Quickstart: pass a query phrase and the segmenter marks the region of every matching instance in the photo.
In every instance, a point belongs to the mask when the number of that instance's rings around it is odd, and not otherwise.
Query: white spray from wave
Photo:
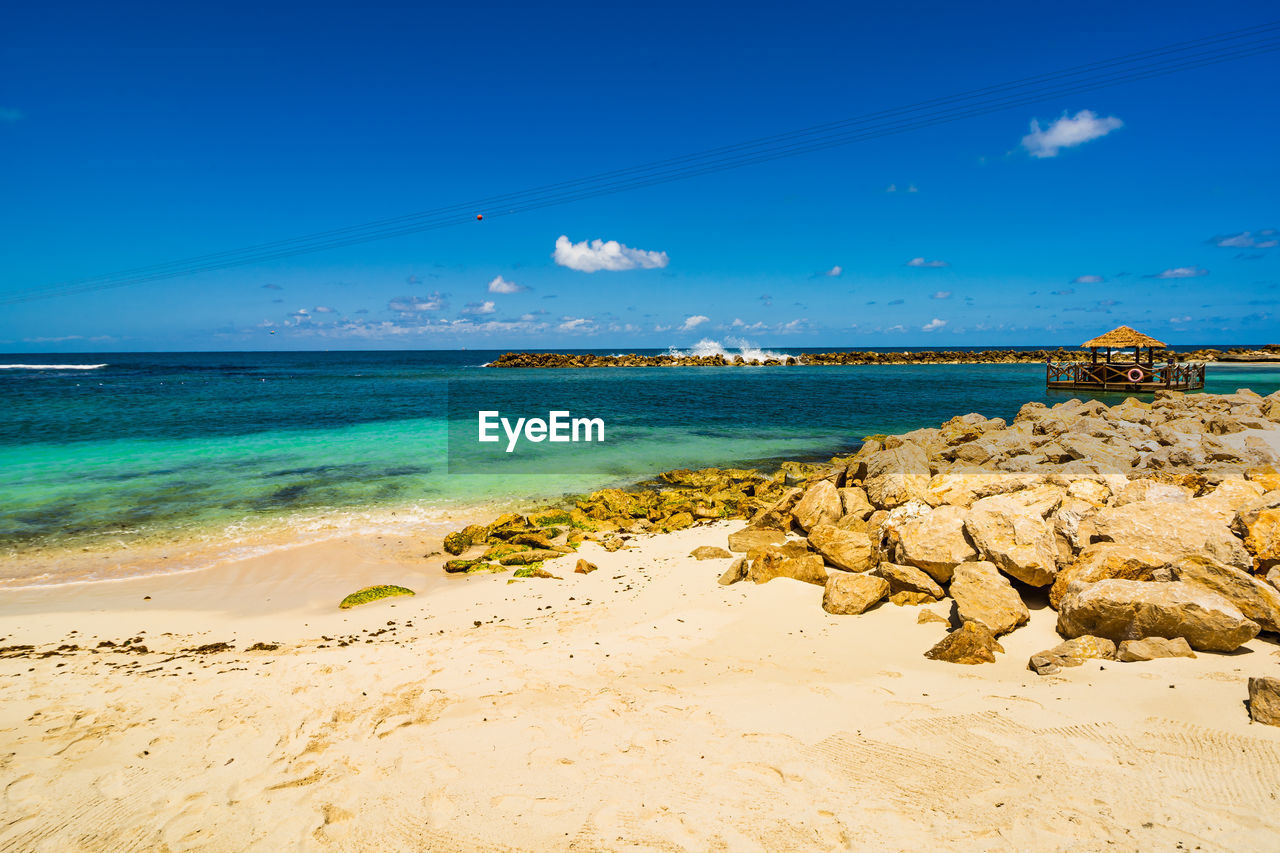
[[[102,368],[108,366],[103,362],[102,364],[0,364],[0,369],[25,370],[90,370]]]
[[[760,348],[744,340],[735,338],[725,338],[727,347],[714,339],[704,338],[695,344],[688,350],[681,350],[673,346],[667,352],[674,357],[684,357],[688,356],[701,357],[720,355],[731,361],[739,355],[747,362],[762,362],[769,359],[786,360],[790,354]]]

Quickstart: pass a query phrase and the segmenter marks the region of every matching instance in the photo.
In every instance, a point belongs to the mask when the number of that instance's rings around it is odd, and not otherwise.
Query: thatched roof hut
[[[1123,349],[1144,347],[1166,349],[1167,345],[1160,341],[1126,326],[1122,325],[1104,334],[1085,342],[1081,347],[1093,349],[1101,348],[1114,349]]]

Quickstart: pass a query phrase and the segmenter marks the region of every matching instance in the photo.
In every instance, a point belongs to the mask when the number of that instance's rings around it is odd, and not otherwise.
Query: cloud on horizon
[[[690,331],[707,322],[711,319],[704,315],[692,315],[687,317],[683,323],[679,328],[680,331]]]
[[[1071,118],[1065,112],[1047,128],[1041,128],[1037,119],[1031,119],[1030,133],[1023,137],[1021,143],[1024,149],[1033,157],[1041,159],[1056,157],[1061,149],[1076,147],[1092,140],[1100,138],[1123,126],[1123,122],[1115,117],[1099,118],[1093,111],[1085,109],[1078,112]]]
[[[670,263],[666,252],[642,250],[628,247],[614,240],[604,241],[599,239],[573,244],[565,234],[557,239],[552,256],[556,264],[582,272],[615,271],[664,268]]]
[[[906,262],[906,266],[920,268],[940,268],[949,266],[948,262],[940,260],[927,260],[923,257],[917,257]]]
[[[947,325],[947,321],[937,318],[933,318],[930,322],[921,327],[921,331],[930,332],[943,328]]]

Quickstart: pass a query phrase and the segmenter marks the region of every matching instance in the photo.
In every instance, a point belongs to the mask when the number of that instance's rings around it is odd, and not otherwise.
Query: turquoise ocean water
[[[830,367],[658,368],[533,371],[485,369],[497,352],[198,353],[0,356],[0,548],[12,557],[49,547],[189,536],[267,520],[410,507],[419,511],[529,501],[642,480],[674,467],[765,464],[783,458],[820,458],[855,448],[863,435],[917,429],[969,411],[1010,418],[1026,400],[1059,401],[1070,396],[1045,391],[1041,365]],[[476,407],[490,405],[506,414],[542,415],[551,407],[606,418],[608,440],[585,455],[570,447],[525,447],[544,456],[531,467],[515,468],[491,447],[449,438],[448,417],[474,419]],[[1280,389],[1280,369],[1266,365],[1209,365],[1208,391],[1224,392],[1247,386],[1264,394]]]

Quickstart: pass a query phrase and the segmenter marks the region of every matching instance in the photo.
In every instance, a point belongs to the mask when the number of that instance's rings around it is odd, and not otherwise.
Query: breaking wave
[[[705,337],[687,350],[681,350],[673,346],[668,351],[672,357],[684,357],[688,356],[701,357],[720,355],[729,361],[740,355],[746,362],[760,362],[770,359],[784,360],[791,356],[787,353],[764,349],[753,345],[746,341],[733,338],[725,338],[725,344]]]
[[[100,364],[19,364],[0,364],[0,370],[6,369],[17,370],[90,370],[102,368],[108,365],[104,363]]]

